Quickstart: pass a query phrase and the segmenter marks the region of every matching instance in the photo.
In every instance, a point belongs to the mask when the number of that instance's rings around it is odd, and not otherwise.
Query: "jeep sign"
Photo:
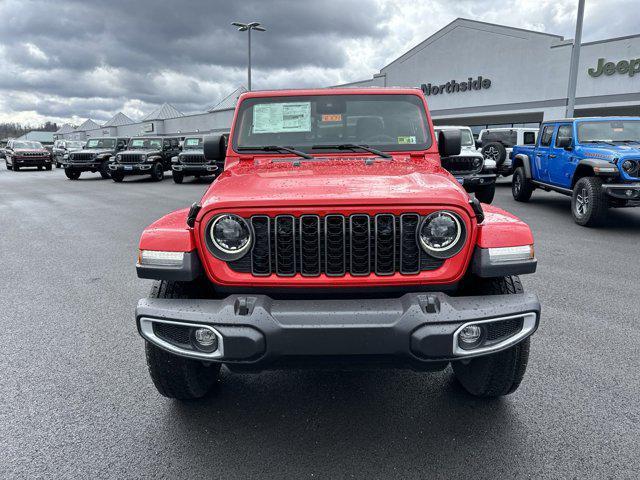
[[[486,89],[490,88],[491,84],[491,80],[487,78],[483,78],[482,76],[478,76],[475,80],[470,76],[466,82],[459,82],[452,80],[443,85],[422,84],[421,88],[425,95],[425,96],[436,95],[446,93],[453,93],[477,90]]]
[[[605,75],[610,76],[616,73],[621,74],[626,74],[632,77],[637,73],[640,73],[640,58],[618,61],[617,63],[611,62],[605,62],[605,58],[599,58],[596,68],[588,68],[588,74],[592,77],[599,77],[604,73]]]

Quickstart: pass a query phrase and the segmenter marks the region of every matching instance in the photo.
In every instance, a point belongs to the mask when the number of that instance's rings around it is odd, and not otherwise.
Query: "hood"
[[[28,148],[24,149],[22,148],[18,148],[13,150],[14,153],[39,153],[44,154],[49,152],[48,150],[44,148],[40,149],[32,149]]]
[[[611,161],[615,158],[640,158],[640,144],[629,144],[627,145],[622,144],[618,145],[600,145],[596,147],[589,145],[580,145],[580,148],[583,154],[587,157],[595,158],[603,160]]]
[[[158,154],[161,152],[160,151],[156,149],[135,149],[131,150],[125,150],[117,153],[120,154],[146,154],[144,155]]]
[[[98,149],[85,149],[79,148],[81,149],[70,149],[69,151],[73,153],[77,152],[79,153],[100,154],[107,153],[111,153],[114,151],[111,149],[104,149],[106,148]]]
[[[308,161],[288,158],[274,161],[257,161],[243,160],[228,168],[212,185],[203,198],[203,207],[218,208],[224,205],[253,207],[259,206],[367,205],[380,205],[391,206],[423,204],[454,205],[468,208],[469,196],[455,179],[439,165],[438,160],[412,159],[407,156],[395,157],[391,160],[377,159],[368,166],[365,161],[374,157],[348,157],[342,156]]]
[[[182,150],[179,155],[204,155],[204,153],[203,149],[185,149],[187,150]]]

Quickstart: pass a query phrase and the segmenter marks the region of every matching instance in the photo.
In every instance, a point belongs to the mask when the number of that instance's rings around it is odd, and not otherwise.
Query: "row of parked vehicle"
[[[83,172],[98,173],[105,179],[110,178],[116,182],[122,182],[127,175],[149,175],[155,181],[163,180],[165,172],[172,171],[172,177],[175,183],[182,183],[185,177],[216,176],[223,170],[224,163],[209,162],[205,160],[202,146],[203,138],[197,136],[183,138],[150,136],[133,138],[117,137],[101,137],[91,138],[86,141],[56,140],[51,154],[38,142],[10,140],[4,150],[7,168],[16,171],[23,167],[35,167],[42,169],[51,170],[53,165],[64,168],[66,176],[71,180],[78,180]]]

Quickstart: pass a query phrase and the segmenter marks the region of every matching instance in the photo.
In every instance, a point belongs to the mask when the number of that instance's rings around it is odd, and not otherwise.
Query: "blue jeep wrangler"
[[[527,202],[536,188],[557,192],[572,196],[572,213],[577,224],[594,227],[604,221],[608,207],[627,207],[640,206],[640,117],[594,117],[543,122],[536,146],[515,146],[513,150],[513,168],[512,194],[516,201]]]

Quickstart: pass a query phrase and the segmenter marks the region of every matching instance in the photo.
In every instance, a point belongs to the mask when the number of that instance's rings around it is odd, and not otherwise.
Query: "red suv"
[[[161,218],[143,232],[137,266],[138,277],[156,280],[149,297],[140,301],[136,310],[137,327],[145,342],[149,372],[159,392],[169,398],[190,399],[207,395],[215,386],[222,363],[233,372],[294,367],[349,367],[360,364],[409,368],[422,371],[441,370],[451,363],[456,378],[470,394],[487,397],[509,394],[518,387],[526,369],[530,337],[539,325],[540,307],[537,296],[524,293],[518,275],[536,271],[530,227],[512,215],[474,200],[440,164],[440,157],[459,154],[460,131],[443,129],[436,139],[425,99],[420,89],[333,89],[245,93],[240,97],[227,147],[222,136],[209,136],[203,144],[207,161],[226,160],[224,173],[209,188],[199,203]]]

